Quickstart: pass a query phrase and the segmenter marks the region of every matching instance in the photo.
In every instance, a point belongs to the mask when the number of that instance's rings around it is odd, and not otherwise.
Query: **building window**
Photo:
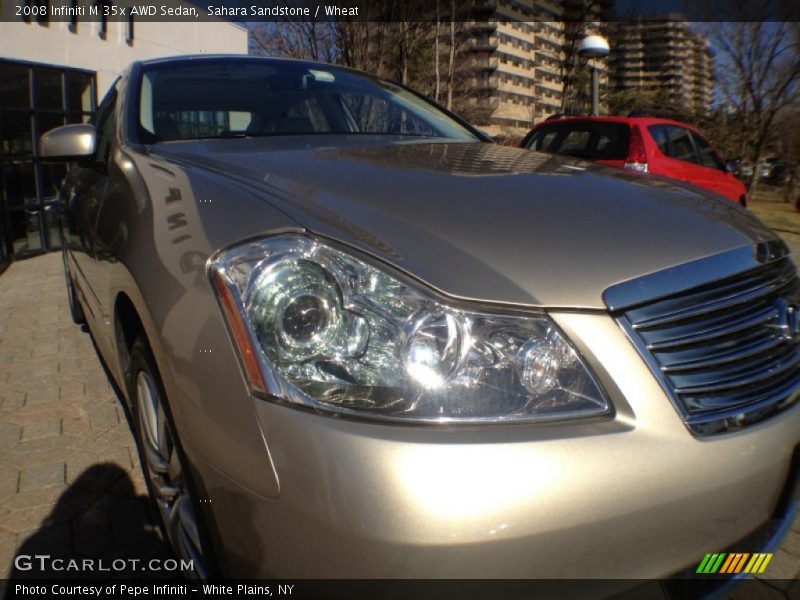
[[[33,0],[25,0],[22,7],[22,13],[21,17],[24,22],[30,23],[31,19],[31,15],[33,11],[32,7],[33,7]]]
[[[0,59],[0,171],[0,255],[19,257],[59,247],[60,237],[55,199],[58,186],[65,173],[65,165],[45,163],[38,154],[37,141],[41,134],[64,123],[86,122],[95,109],[96,84],[94,72]]]
[[[110,2],[107,0],[97,0],[96,4],[99,10],[99,28],[98,35],[101,39],[106,40],[108,32],[108,14],[110,6]]]
[[[59,111],[63,110],[64,99],[63,86],[63,73],[60,69],[40,67],[34,70],[34,107],[38,109]]]
[[[38,7],[38,13],[36,19],[38,24],[46,27],[49,26],[50,3],[49,0],[35,0],[34,5]]]
[[[78,9],[79,7],[78,0],[71,0],[71,13],[68,28],[69,31],[74,34],[77,34],[78,24]]]
[[[126,43],[130,46],[132,46],[134,41],[134,16],[129,14],[128,18],[126,30]]]

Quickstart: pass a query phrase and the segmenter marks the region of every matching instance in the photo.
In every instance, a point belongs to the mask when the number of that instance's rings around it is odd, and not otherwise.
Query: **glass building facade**
[[[41,134],[59,125],[87,122],[96,108],[97,98],[96,74],[91,71],[18,61],[0,59],[0,263],[61,247],[57,208],[55,204],[57,189],[66,171],[65,164],[45,164],[38,155],[38,139]]]

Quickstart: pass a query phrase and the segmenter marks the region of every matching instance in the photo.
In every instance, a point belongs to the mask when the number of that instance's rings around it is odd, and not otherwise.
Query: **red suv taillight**
[[[624,167],[643,172],[648,172],[648,163],[643,139],[638,127],[634,125],[631,128],[630,134],[629,151]]]

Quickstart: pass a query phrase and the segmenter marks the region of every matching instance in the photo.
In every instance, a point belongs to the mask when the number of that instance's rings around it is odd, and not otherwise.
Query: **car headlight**
[[[243,245],[215,256],[210,264],[210,274],[253,392],[271,398],[324,411],[397,421],[428,422],[528,421],[596,416],[609,412],[608,401],[578,353],[544,313],[523,316],[468,309],[442,300],[418,285],[319,240],[294,234],[276,236]]]

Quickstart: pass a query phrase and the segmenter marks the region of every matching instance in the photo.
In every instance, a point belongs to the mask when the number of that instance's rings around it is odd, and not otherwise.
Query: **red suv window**
[[[681,127],[670,125],[652,125],[647,128],[664,156],[718,170],[724,170],[724,163],[711,146],[707,140],[697,133]]]
[[[591,160],[624,160],[627,156],[630,133],[630,129],[626,124],[616,123],[584,122],[568,122],[544,125],[534,131],[525,144],[528,149],[571,156]]]
[[[725,163],[714,150],[706,139],[693,131],[692,135],[699,154],[700,164],[706,167],[723,171],[725,170]]]
[[[684,128],[670,125],[650,125],[648,129],[663,155],[685,162],[697,164],[700,163],[694,143],[690,131]]]

